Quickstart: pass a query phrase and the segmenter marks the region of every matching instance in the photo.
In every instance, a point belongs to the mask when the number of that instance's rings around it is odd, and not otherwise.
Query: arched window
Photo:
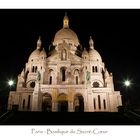
[[[92,68],[92,72],[95,72],[95,69],[93,65]]]
[[[52,76],[50,76],[49,80],[49,84],[52,84]]]
[[[93,87],[97,88],[98,86],[99,88],[99,83],[98,82],[94,82],[93,85]]]
[[[35,86],[35,82],[31,82],[30,85],[31,88],[34,88]]]
[[[30,109],[30,101],[31,95],[29,95],[28,98],[28,102],[27,109]]]
[[[23,101],[22,107],[24,110],[25,106],[25,98]]]
[[[98,95],[98,106],[100,110],[101,108],[101,102],[100,95]]]
[[[62,72],[62,81],[65,81],[65,71],[66,71],[63,67]]]
[[[95,66],[95,72],[98,72],[97,66]]]
[[[32,68],[32,72],[34,72],[34,65]]]
[[[104,99],[103,101],[104,109],[106,109],[106,100]]]
[[[76,84],[78,84],[78,76],[76,76]]]
[[[74,108],[75,112],[84,112],[84,99],[82,95],[79,95],[77,94],[74,99]]]
[[[37,71],[37,65],[35,68],[35,74]]]
[[[95,110],[96,108],[96,101],[95,97],[93,101],[94,107]]]

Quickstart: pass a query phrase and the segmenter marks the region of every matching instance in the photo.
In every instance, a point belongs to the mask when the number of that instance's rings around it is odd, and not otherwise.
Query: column
[[[73,102],[71,101],[69,101],[68,104],[68,112],[74,112],[73,106]]]
[[[52,101],[52,112],[57,112],[58,110],[58,103],[56,101]]]
[[[38,93],[34,92],[33,94],[32,103],[32,109],[30,110],[34,111],[38,111]]]

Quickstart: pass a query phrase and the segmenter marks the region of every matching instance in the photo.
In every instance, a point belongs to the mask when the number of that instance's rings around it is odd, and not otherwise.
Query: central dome
[[[61,43],[63,43],[64,40],[66,42],[74,45],[77,46],[79,45],[79,40],[75,32],[69,28],[69,20],[67,16],[68,15],[65,15],[63,21],[63,28],[58,31],[55,35],[53,43],[53,45],[57,45]]]
[[[70,43],[76,46],[80,45],[79,44],[79,41],[77,36],[75,32],[68,28],[63,28],[59,30],[55,35],[53,44],[56,45],[57,45],[63,42],[64,41],[68,43]]]

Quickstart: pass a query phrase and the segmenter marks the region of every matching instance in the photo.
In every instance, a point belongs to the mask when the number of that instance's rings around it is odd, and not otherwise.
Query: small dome
[[[95,50],[90,50],[89,53],[90,60],[97,61],[102,61],[102,59],[99,53],[94,49]]]
[[[37,49],[33,51],[29,57],[29,61],[36,60],[40,58],[38,57],[47,57],[46,53],[44,49],[40,50],[41,49]]]
[[[79,44],[79,40],[75,32],[68,28],[63,28],[59,30],[55,35],[53,45],[57,45],[61,43],[63,43],[63,41],[67,42],[68,43],[74,44],[76,46],[80,45]]]

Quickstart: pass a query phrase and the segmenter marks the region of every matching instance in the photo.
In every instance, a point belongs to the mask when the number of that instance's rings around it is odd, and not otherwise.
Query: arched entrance
[[[50,95],[47,93],[45,93],[42,98],[42,111],[45,112],[51,112],[52,110],[52,99],[51,95]]]
[[[76,96],[75,94],[74,101],[74,111],[77,112],[84,112],[84,99],[82,95],[81,94],[77,94]]]
[[[57,100],[58,102],[58,112],[68,112],[68,99],[66,94],[63,93],[59,95]]]

